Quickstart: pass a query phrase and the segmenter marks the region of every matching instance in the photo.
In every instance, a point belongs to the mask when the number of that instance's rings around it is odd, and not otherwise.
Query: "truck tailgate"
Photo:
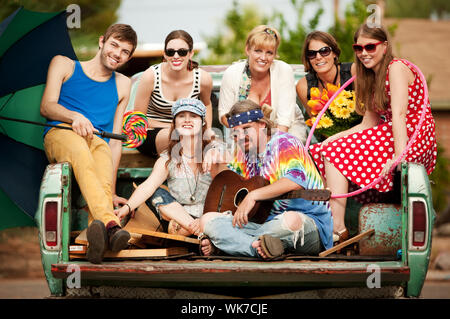
[[[409,281],[410,269],[399,261],[323,261],[293,261],[289,260],[266,262],[257,261],[189,260],[158,260],[160,261],[107,262],[97,265],[86,262],[73,262],[53,264],[51,270],[54,277],[62,279],[66,278],[72,274],[73,269],[77,269],[80,273],[82,281],[96,281],[122,283],[128,285],[138,284],[139,286],[158,287],[156,286],[171,287],[193,286],[191,285],[216,287],[223,286],[299,286],[332,286],[365,285],[368,277],[373,274],[374,269],[379,272],[382,285]]]

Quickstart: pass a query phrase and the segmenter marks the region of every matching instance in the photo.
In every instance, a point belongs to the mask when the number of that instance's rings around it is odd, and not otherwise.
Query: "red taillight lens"
[[[424,246],[426,239],[426,210],[425,203],[420,201],[413,201],[413,223],[412,227],[413,235],[413,246]]]
[[[56,246],[57,244],[57,238],[58,232],[57,234],[58,222],[58,203],[56,202],[48,201],[45,205],[45,238],[47,246]]]

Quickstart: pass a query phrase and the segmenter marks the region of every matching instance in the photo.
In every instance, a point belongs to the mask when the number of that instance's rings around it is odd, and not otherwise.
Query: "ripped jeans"
[[[207,222],[204,227],[204,234],[208,236],[212,242],[217,248],[230,255],[238,256],[259,257],[256,249],[251,246],[254,241],[258,240],[259,236],[264,235],[269,235],[280,238],[285,249],[285,253],[292,253],[304,255],[317,255],[324,250],[317,227],[313,219],[302,213],[298,212],[303,222],[300,230],[296,231],[290,230],[285,223],[283,217],[284,213],[276,216],[271,220],[261,224],[250,222],[245,225],[240,229],[239,226],[233,227],[232,223],[233,215],[225,212],[220,216],[215,217]]]

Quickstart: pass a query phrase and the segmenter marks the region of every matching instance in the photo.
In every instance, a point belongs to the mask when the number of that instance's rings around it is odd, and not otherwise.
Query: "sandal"
[[[261,246],[261,247],[264,252],[268,257],[268,258],[263,260],[271,260],[280,256],[284,253],[284,248],[280,239],[276,237],[273,237],[269,235],[263,235],[258,238],[260,240]]]
[[[201,233],[198,237],[199,242],[200,240],[199,247],[199,252],[200,256],[203,256],[208,257],[220,255],[221,251],[215,246],[213,244],[209,238],[208,236],[203,233]],[[211,250],[209,255],[208,256],[204,255],[203,251],[202,250],[202,242],[204,239],[208,239],[210,243],[211,247]]]
[[[336,245],[341,243],[345,241],[349,238],[349,233],[347,228],[345,228],[342,230],[337,232],[333,232],[333,243],[337,244]]]

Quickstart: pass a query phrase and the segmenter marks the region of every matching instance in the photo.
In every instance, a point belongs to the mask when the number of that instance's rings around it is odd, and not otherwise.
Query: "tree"
[[[282,40],[278,52],[280,59],[288,63],[296,64],[301,63],[301,59],[303,44],[308,33],[316,29],[324,10],[321,4],[316,12],[309,21],[305,28],[302,23],[306,6],[314,2],[315,1],[309,0],[303,1],[291,0],[291,3],[297,15],[297,21],[294,29],[289,29],[287,22],[286,22],[282,13],[275,10],[270,20],[280,32]]]
[[[240,59],[245,58],[245,43],[247,35],[255,26],[267,23],[268,19],[254,7],[248,4],[241,7],[238,2],[234,0],[232,9],[227,12],[226,16],[223,22],[224,24],[225,30],[221,29],[218,30],[216,35],[204,38],[209,50],[209,56],[201,60],[201,64],[228,64]]]
[[[80,28],[75,28],[69,30],[73,45],[78,57],[83,56],[83,48],[88,44],[96,47],[98,38],[106,30],[108,26],[114,23],[118,17],[116,13],[121,4],[121,0],[77,0],[76,3],[80,8],[81,18],[81,24]],[[2,21],[21,6],[28,10],[46,12],[54,12],[66,10],[69,5],[75,2],[72,0],[17,0],[13,1],[9,0],[0,0],[0,21]]]

